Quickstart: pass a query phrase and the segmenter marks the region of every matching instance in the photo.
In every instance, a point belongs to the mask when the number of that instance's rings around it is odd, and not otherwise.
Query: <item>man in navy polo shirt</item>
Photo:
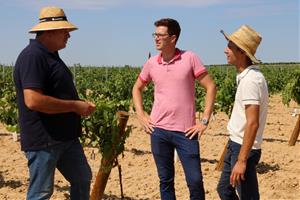
[[[31,33],[36,33],[36,39],[31,39],[29,44],[20,54],[16,62],[14,73],[14,78],[17,94],[17,102],[19,110],[19,121],[21,133],[21,149],[25,152],[28,163],[30,179],[29,187],[27,193],[27,200],[50,199],[53,192],[55,168],[57,168],[62,174],[71,184],[70,195],[72,200],[78,199],[83,200],[89,200],[90,182],[92,176],[90,167],[84,154],[83,149],[78,139],[81,134],[81,125],[80,120],[81,116],[88,116],[94,111],[95,107],[93,103],[80,100],[73,82],[73,75],[59,56],[58,51],[66,47],[67,41],[70,36],[69,32],[78,29],[68,21],[63,10],[56,7],[46,7],[41,10],[39,18],[40,22],[29,31]]]

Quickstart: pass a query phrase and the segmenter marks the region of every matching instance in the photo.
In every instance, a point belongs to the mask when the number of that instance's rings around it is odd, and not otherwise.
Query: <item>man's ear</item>
[[[172,35],[171,38],[172,42],[176,43],[176,39],[177,39],[176,35]]]

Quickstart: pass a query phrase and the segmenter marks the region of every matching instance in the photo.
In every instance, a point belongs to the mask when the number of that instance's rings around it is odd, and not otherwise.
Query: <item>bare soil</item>
[[[299,138],[295,146],[288,146],[288,141],[298,118],[291,115],[294,108],[300,108],[293,101],[289,107],[284,106],[281,102],[281,97],[277,95],[270,98],[269,109],[262,148],[262,156],[258,168],[258,175],[261,198],[263,200],[271,200],[275,199],[286,200],[293,200],[300,199],[300,188],[299,184],[300,172],[300,160],[299,156],[300,148]],[[132,132],[126,143],[126,148],[124,152],[124,157],[120,156],[119,161],[122,171],[122,182],[125,199],[140,200],[149,200],[160,199],[159,190],[159,181],[157,175],[156,168],[151,153],[149,135],[145,134],[140,127],[134,115],[130,117],[128,124],[133,127]],[[25,199],[28,182],[28,176],[27,161],[22,151],[21,152],[19,142],[14,142],[10,133],[9,134],[1,124],[0,127],[0,200],[21,200]],[[226,143],[228,138],[226,127],[229,118],[223,113],[218,113],[210,124],[208,129],[202,137],[200,141],[200,147],[202,166],[206,196],[207,200],[212,200],[219,199],[216,190],[217,183],[220,176],[220,172],[215,170],[216,165]],[[105,192],[105,199],[121,199],[119,176],[118,167],[112,169],[112,171]],[[185,200],[189,199],[189,195],[180,161],[178,161],[175,166],[176,170],[176,176],[175,183],[177,200]],[[69,187],[68,183],[58,171],[55,178],[55,189],[52,200],[64,200],[69,199]],[[85,152],[93,172],[93,178],[92,186],[99,168],[101,158],[96,149],[90,148],[85,148]]]

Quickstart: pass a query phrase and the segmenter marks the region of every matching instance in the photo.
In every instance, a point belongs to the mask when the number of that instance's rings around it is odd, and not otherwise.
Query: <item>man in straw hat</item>
[[[237,88],[233,110],[227,127],[230,137],[224,162],[224,166],[217,189],[219,195],[222,200],[250,199],[253,200],[259,199],[259,194],[256,167],[259,161],[261,154],[261,145],[263,132],[266,120],[268,103],[268,90],[266,81],[263,75],[260,71],[257,65],[260,61],[254,56],[255,52],[261,41],[261,37],[257,32],[247,25],[243,25],[235,32],[229,36],[222,31],[225,37],[228,41],[228,45],[225,49],[225,53],[227,57],[227,62],[235,66],[238,72],[237,79]],[[238,194],[236,194],[236,189]]]
[[[71,184],[70,195],[72,200],[77,199],[88,200],[90,187],[91,171],[78,138],[81,134],[81,127],[80,116],[88,116],[94,111],[95,107],[93,103],[80,100],[75,87],[72,74],[68,68],[59,56],[58,51],[66,47],[67,41],[70,36],[69,32],[77,29],[74,25],[68,22],[64,12],[61,8],[55,7],[46,7],[41,9],[39,18],[40,22],[29,31],[31,33],[36,33],[36,38],[30,40],[30,44],[21,52],[17,59],[14,71],[14,79],[17,95],[17,102],[19,110],[19,117],[21,137],[21,149],[25,152],[28,162],[30,181],[27,196],[27,200],[50,199],[53,192],[55,168],[57,168],[62,174]]]
[[[190,200],[205,199],[205,194],[201,169],[198,139],[207,128],[213,108],[216,91],[215,85],[201,61],[196,54],[190,51],[184,51],[176,48],[176,44],[179,38],[180,32],[180,25],[176,20],[168,18],[164,18],[155,22],[155,31],[152,35],[155,41],[156,49],[161,52],[157,55],[152,57],[145,63],[141,72],[132,90],[134,103],[139,120],[143,126],[145,131],[151,135],[151,149],[156,164],[160,182],[160,192],[162,200],[175,200],[174,178],[175,174],[174,163],[174,150],[175,148],[183,166],[190,195]],[[195,82],[198,82],[206,91],[206,99],[204,111],[200,122],[196,124],[195,113]],[[154,102],[150,117],[144,112],[142,102],[142,93],[144,89],[151,81],[154,83]]]

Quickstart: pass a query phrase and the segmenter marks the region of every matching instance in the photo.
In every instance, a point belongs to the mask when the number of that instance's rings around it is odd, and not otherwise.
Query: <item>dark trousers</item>
[[[203,179],[201,170],[199,148],[199,143],[197,137],[191,140],[185,137],[185,133],[181,132],[164,130],[165,129],[155,128],[154,132],[151,135],[151,148],[152,152],[156,165],[160,182],[160,192],[162,200],[176,200],[174,185],[174,177],[175,173],[174,164],[174,149],[176,149],[179,158],[182,164],[190,194],[190,200],[204,200],[205,196],[203,184]]]
[[[251,150],[247,160],[247,164],[245,174],[244,176],[245,178],[244,182],[242,179],[242,183],[234,188],[230,185],[230,176],[233,168],[237,160],[240,151],[241,145],[230,140],[227,146],[227,151],[224,162],[224,167],[218,184],[217,189],[219,196],[223,200],[259,200],[259,191],[257,177],[256,166],[260,160],[261,154],[261,149],[255,150]],[[236,192],[237,189],[237,194]]]
[[[71,185],[70,192],[70,200],[89,200],[90,183],[92,176],[91,170],[89,166],[81,145],[78,139],[73,141],[63,142],[54,146],[49,147],[45,149],[36,151],[26,151],[25,153],[28,160],[28,164],[30,177],[30,181],[26,200],[49,200],[53,192],[54,182],[55,169],[57,168],[65,178],[69,181]]]

